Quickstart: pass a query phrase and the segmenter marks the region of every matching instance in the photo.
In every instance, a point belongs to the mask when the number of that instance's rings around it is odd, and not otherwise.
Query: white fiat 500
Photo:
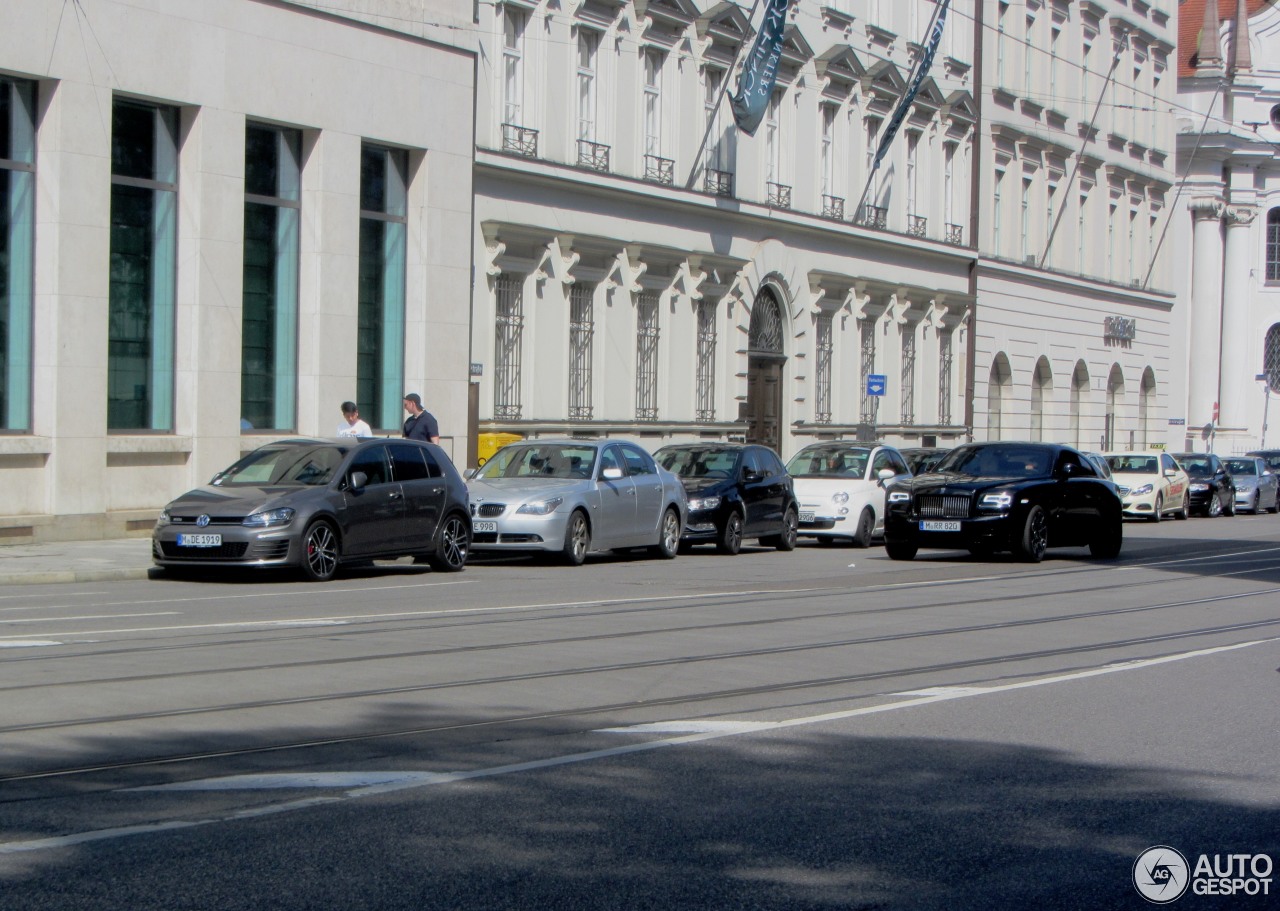
[[[1167,514],[1180,519],[1187,519],[1189,506],[1189,477],[1171,454],[1154,450],[1134,452],[1110,452],[1102,455],[1111,469],[1113,480],[1121,497],[1124,515],[1158,522]]]
[[[868,547],[874,537],[883,533],[886,495],[885,488],[894,478],[911,476],[904,458],[895,448],[885,445],[847,441],[828,441],[809,445],[793,456],[787,466],[788,473],[792,476],[800,511],[799,535],[817,538],[821,544],[831,544],[840,539],[851,541],[857,547]]]

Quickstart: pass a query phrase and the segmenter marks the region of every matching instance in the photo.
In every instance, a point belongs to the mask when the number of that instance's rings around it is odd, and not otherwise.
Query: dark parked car
[[[1177,453],[1175,458],[1189,476],[1189,507],[1191,512],[1214,518],[1220,515],[1235,516],[1235,489],[1234,480],[1221,459],[1213,453]]]
[[[937,464],[951,449],[948,448],[911,447],[913,448],[899,448],[898,451],[906,461],[912,475],[920,475],[932,471]]]
[[[153,533],[153,560],[162,567],[205,567],[219,565],[262,567],[298,567],[309,580],[331,579],[343,562],[410,555],[425,558],[439,571],[463,570],[470,546],[471,529],[466,485],[443,450],[433,444],[407,440],[338,440],[292,439],[266,445],[244,456],[204,486],[185,493],[164,507]]]
[[[920,548],[959,548],[980,556],[1007,550],[1025,560],[1039,563],[1048,547],[1088,546],[1093,556],[1108,559],[1118,556],[1122,545],[1122,505],[1113,483],[1099,477],[1087,458],[1077,450],[1054,444],[1022,442],[994,442],[963,445],[951,451],[929,475],[896,482],[888,491],[886,549],[891,559],[911,560]]]
[[[657,451],[654,456],[660,465],[678,476],[686,488],[689,500],[689,517],[681,539],[684,544],[715,543],[720,553],[735,554],[739,552],[744,538],[758,538],[761,544],[787,551],[793,550],[796,544],[799,512],[792,480],[778,456],[769,448],[757,445],[708,443],[667,446]]]

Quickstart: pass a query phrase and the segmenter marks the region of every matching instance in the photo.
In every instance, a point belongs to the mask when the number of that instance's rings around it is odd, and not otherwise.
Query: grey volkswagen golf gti
[[[187,492],[164,507],[153,533],[153,559],[160,567],[187,568],[215,566],[296,567],[310,580],[330,580],[343,562],[410,555],[427,559],[436,570],[460,571],[470,550],[471,530],[466,484],[442,449],[432,444],[400,439],[352,440],[291,439],[268,444],[242,457],[206,485]]]

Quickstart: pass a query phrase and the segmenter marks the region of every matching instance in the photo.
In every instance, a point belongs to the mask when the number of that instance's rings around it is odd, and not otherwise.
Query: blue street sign
[[[866,376],[866,395],[871,396],[884,396],[886,391],[887,381],[886,375],[875,374],[871,374]]]

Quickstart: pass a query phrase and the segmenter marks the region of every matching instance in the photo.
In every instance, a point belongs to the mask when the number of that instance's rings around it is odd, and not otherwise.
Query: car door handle
[[[636,492],[634,488],[629,488],[628,490],[628,494],[632,496],[636,496]]]
[[[399,492],[391,491],[388,495],[388,499],[392,499],[392,500],[400,498],[403,495]]]

